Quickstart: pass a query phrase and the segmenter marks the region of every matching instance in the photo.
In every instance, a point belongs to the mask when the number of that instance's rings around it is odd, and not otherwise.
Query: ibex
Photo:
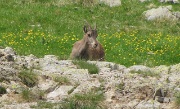
[[[105,56],[104,50],[102,46],[96,39],[98,35],[97,33],[96,26],[95,26],[93,30],[92,27],[87,23],[84,27],[83,29],[84,33],[84,37],[80,40],[74,43],[70,57],[72,59],[79,59],[92,60],[96,60],[103,61],[104,60],[104,56]]]

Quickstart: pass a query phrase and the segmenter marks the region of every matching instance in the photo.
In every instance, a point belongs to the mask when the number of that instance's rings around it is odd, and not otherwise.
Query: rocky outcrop
[[[98,93],[102,93],[105,97],[104,104],[106,104],[109,109],[160,109],[173,109],[174,98],[176,93],[180,92],[179,86],[180,78],[180,64],[169,66],[162,65],[152,68],[146,66],[140,65],[136,65],[126,68],[128,67],[110,62],[87,61],[90,63],[97,65],[99,69],[99,74],[89,74],[88,69],[77,69],[76,64],[75,66],[71,60],[58,60],[57,56],[51,55],[46,55],[42,58],[38,58],[32,55],[26,56],[20,56],[16,55],[12,48],[5,48],[0,50],[2,55],[0,59],[2,58],[0,66],[1,69],[0,74],[1,79],[0,87],[4,87],[8,92],[0,95],[0,107],[5,108],[14,109],[15,107],[19,109],[23,107],[27,109],[31,108],[32,105],[37,105],[37,101],[28,101],[28,104],[24,101],[22,102],[20,98],[21,89],[27,88],[32,90],[37,93],[43,91],[45,94],[39,97],[45,101],[54,102],[63,102],[67,98],[72,96],[78,93],[82,94],[96,89],[100,89]],[[38,84],[33,87],[27,87],[18,76],[18,73],[25,69],[29,69],[33,72],[39,75],[38,80]],[[57,76],[63,77],[69,80],[68,83],[63,83],[61,84],[53,78],[59,77]],[[6,57],[8,55],[12,55],[13,60],[9,61]],[[9,49],[9,52],[5,52]]]

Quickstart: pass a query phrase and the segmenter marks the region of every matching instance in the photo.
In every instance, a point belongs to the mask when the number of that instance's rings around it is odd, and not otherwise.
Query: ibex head
[[[97,33],[96,26],[96,24],[93,30],[92,28],[87,22],[87,26],[86,24],[83,29],[85,34],[84,33],[84,37],[85,39],[87,44],[91,46],[92,48],[96,48],[98,45],[98,43],[96,39],[98,35]]]

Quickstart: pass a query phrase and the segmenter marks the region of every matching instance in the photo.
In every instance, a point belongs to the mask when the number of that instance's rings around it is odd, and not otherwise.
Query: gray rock
[[[121,4],[121,0],[100,0],[101,3],[104,3],[111,7],[118,6],[122,5]]]
[[[150,71],[150,68],[142,65],[136,65],[129,67],[130,71],[141,71],[145,72]]]
[[[86,69],[70,69],[68,70],[64,72],[63,71],[63,75],[64,75],[69,78],[71,79],[69,80],[73,83],[82,83],[90,79],[90,77],[88,73],[88,70]]]
[[[163,103],[168,103],[172,100],[170,98],[166,97],[158,97],[157,100],[158,102]]]
[[[161,103],[154,101],[150,100],[148,101],[143,101],[139,103],[136,107],[136,109],[161,109],[160,104]]]
[[[179,3],[179,0],[158,0],[161,2],[168,2],[175,3]]]
[[[163,19],[174,20],[178,20],[178,18],[174,15],[173,14],[171,11],[172,7],[171,5],[167,6],[160,6],[159,8],[155,8],[148,10],[144,12],[143,13],[146,19],[152,21],[150,20]]]
[[[50,101],[57,101],[62,100],[68,97],[68,91],[70,91],[73,87],[74,86],[69,86],[63,85],[59,87],[53,91],[47,94],[47,100]]]
[[[96,64],[99,67],[100,71],[98,74],[89,74],[87,69],[77,69],[76,65],[73,64],[71,60],[58,60],[57,56],[51,55],[47,55],[42,58],[38,58],[32,55],[24,56],[19,56],[10,48],[6,48],[6,50],[0,48],[0,79],[5,80],[6,81],[0,82],[0,86],[4,86],[7,90],[7,94],[3,94],[0,98],[0,107],[5,108],[13,109],[17,107],[18,109],[24,107],[28,109],[30,106],[30,104],[19,103],[17,98],[21,96],[20,95],[22,88],[27,88],[27,86],[25,85],[18,79],[17,74],[19,72],[24,68],[29,68],[33,72],[38,74],[38,85],[34,87],[29,89],[35,92],[42,90],[45,94],[42,98],[46,101],[60,102],[64,99],[72,96],[77,93],[85,93],[91,91],[100,90],[96,93],[104,93],[105,97],[104,103],[107,104],[109,109],[133,109],[131,108],[140,109],[159,109],[164,108],[169,109],[173,109],[173,103],[174,95],[180,91],[179,87],[180,75],[180,64],[168,66],[163,65],[152,68],[142,65],[136,65],[126,68],[125,66],[109,62],[87,61],[90,63]],[[64,84],[61,86],[51,78],[52,75],[63,76],[67,77],[71,84]],[[159,74],[161,76],[154,77],[148,76],[144,77],[136,73],[129,73],[132,71],[141,71],[144,73],[148,73],[150,72]],[[8,54],[14,57],[14,61],[8,61],[6,57]],[[166,7],[170,12],[171,7]]]
[[[17,76],[18,70],[15,69],[9,66],[0,65],[0,79],[9,81],[12,80],[17,80],[18,79]]]
[[[31,106],[34,106],[38,104],[35,102],[31,102],[33,103],[26,103],[12,104],[4,105],[4,107],[0,109],[32,109]]]
[[[101,84],[97,79],[91,79],[93,80],[86,81],[77,86],[75,90],[74,88],[74,91],[70,94],[72,95],[78,93],[85,93],[89,92],[93,90],[95,90],[99,88],[100,88]]]
[[[173,12],[173,15],[177,17],[179,20],[180,18],[180,12],[178,10],[177,12]]]
[[[150,1],[152,0],[138,0],[141,2],[145,2]]]
[[[14,61],[14,57],[16,54],[16,53],[12,48],[8,47],[4,48],[6,49],[0,49],[0,61]]]
[[[37,84],[38,89],[48,92],[53,91],[56,87],[56,86],[59,84],[53,81],[54,80],[46,79],[47,80],[42,81],[44,80],[39,80],[38,86]]]
[[[4,53],[7,54],[12,55],[16,55],[16,53],[11,47],[7,47],[4,49]]]

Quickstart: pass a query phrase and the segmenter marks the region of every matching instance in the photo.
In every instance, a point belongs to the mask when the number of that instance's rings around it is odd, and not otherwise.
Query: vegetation
[[[180,93],[177,93],[175,99],[175,108],[178,109],[180,108]]]
[[[29,87],[31,87],[35,86],[38,82],[38,75],[34,73],[33,72],[28,70],[25,70],[21,72],[18,74],[18,76],[21,80],[23,83]]]
[[[0,95],[3,94],[7,93],[6,88],[1,86],[0,87]]]
[[[13,47],[18,54],[23,55],[33,54],[38,57],[42,57],[47,54],[53,54],[58,56],[62,59],[68,59],[70,53],[74,42],[82,38],[83,34],[82,29],[85,20],[89,21],[91,24],[96,23],[98,28],[98,32],[99,34],[98,39],[104,47],[106,55],[105,57],[106,61],[116,62],[116,63],[125,65],[126,66],[130,66],[136,64],[141,64],[149,66],[154,66],[163,64],[167,65],[179,63],[180,61],[180,51],[180,34],[179,30],[180,26],[180,22],[164,20],[149,21],[145,20],[142,13],[147,10],[153,7],[171,5],[167,3],[161,3],[157,0],[153,0],[143,3],[139,3],[139,0],[122,0],[122,5],[117,7],[109,7],[103,4],[96,4],[96,0],[91,0],[87,2],[86,0],[74,0],[76,1],[66,0],[64,2],[57,0],[1,0],[0,9],[0,46],[8,46]],[[173,11],[179,11],[180,9],[179,4],[171,4],[173,7]]]
[[[76,61],[78,60],[72,62],[76,65],[78,65],[76,66],[80,69],[88,69],[88,72],[91,74],[98,74],[99,72],[99,68],[94,64],[92,64],[82,60],[80,60]]]
[[[129,72],[133,74],[136,73],[142,75],[144,77],[149,77],[147,76],[153,77],[157,77],[161,76],[157,73],[150,71],[142,71],[140,70],[136,71],[133,70]]]
[[[72,97],[67,99],[64,104],[62,104],[61,108],[64,109],[106,109],[102,102],[104,99],[104,98],[103,94],[99,94],[94,92],[88,92],[90,93],[82,94],[76,94]]]
[[[33,106],[35,105],[31,106],[31,108],[40,109],[54,109],[54,107],[58,106],[59,103],[54,103],[42,101],[39,101],[37,104],[37,106]]]
[[[60,84],[58,85],[67,84],[71,84],[69,79],[66,77],[55,75],[53,75],[53,80],[58,83]]]
[[[33,101],[35,99],[33,95],[32,97],[32,92],[30,90],[26,89],[22,91],[21,95],[24,100],[29,101]]]
[[[22,93],[20,93],[23,100],[28,101],[26,102],[38,101],[43,99],[45,92],[40,90],[36,91],[36,92],[29,89],[24,89],[23,88]]]
[[[54,103],[52,102],[40,101],[40,99],[37,103],[37,106],[31,106],[31,108],[39,109],[40,108],[45,108],[52,109],[56,108],[61,109],[106,109],[106,106],[102,103],[104,99],[104,97],[102,93],[98,93],[98,91],[96,90],[94,91],[93,91],[83,94],[76,94],[66,99],[62,102],[58,102]]]

